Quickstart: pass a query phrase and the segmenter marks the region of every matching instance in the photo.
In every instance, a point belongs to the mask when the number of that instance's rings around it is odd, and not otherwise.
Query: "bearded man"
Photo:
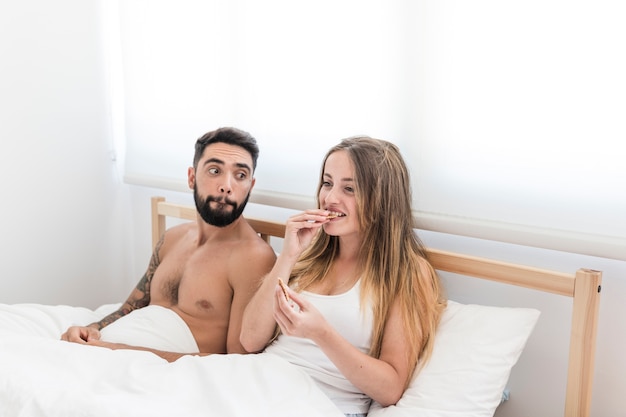
[[[239,339],[244,308],[254,293],[262,277],[270,271],[276,259],[273,249],[259,237],[242,215],[255,181],[254,177],[259,151],[256,141],[249,133],[228,127],[206,133],[196,141],[193,166],[188,169],[188,185],[193,191],[198,215],[196,221],[175,226],[167,230],[155,247],[146,272],[121,307],[98,322],[83,326],[72,326],[61,336],[62,340],[86,344],[97,344],[101,341],[146,347],[150,349],[189,354],[228,353],[245,353]]]

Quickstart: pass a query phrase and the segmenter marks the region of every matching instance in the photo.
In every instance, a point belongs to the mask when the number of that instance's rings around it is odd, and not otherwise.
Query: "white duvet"
[[[0,417],[79,416],[151,417],[240,416],[299,416],[342,417],[341,413],[308,376],[279,357],[268,354],[259,355],[218,355],[203,357],[187,356],[170,363],[148,352],[121,350],[113,350],[59,341],[61,333],[71,325],[90,323],[99,319],[115,307],[106,305],[94,311],[85,308],[32,304],[0,305]]]

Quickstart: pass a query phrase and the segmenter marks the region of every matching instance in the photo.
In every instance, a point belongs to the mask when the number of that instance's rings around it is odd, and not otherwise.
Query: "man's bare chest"
[[[151,285],[151,301],[172,306],[177,306],[191,314],[195,311],[200,313],[222,308],[230,303],[232,292],[230,280],[229,256],[222,250],[209,251],[205,250],[181,250],[168,253],[163,259],[155,271]]]

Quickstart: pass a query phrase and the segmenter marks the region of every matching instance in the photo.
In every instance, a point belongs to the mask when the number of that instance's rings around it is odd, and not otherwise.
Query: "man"
[[[60,337],[66,341],[97,344],[100,340],[184,353],[246,353],[239,340],[243,311],[263,276],[271,270],[276,258],[273,249],[258,236],[242,215],[255,181],[253,176],[259,152],[256,141],[249,133],[233,128],[221,128],[204,135],[196,141],[193,167],[188,168],[188,186],[193,190],[198,216],[197,221],[173,227],[167,230],[155,247],[147,271],[121,307],[98,322],[85,326],[72,326]]]

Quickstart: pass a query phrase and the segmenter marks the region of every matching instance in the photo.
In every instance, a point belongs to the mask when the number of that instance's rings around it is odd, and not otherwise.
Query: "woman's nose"
[[[335,188],[334,187],[327,191],[327,192],[324,197],[324,202],[328,205],[332,203],[337,202],[337,200],[336,196],[337,192]]]

